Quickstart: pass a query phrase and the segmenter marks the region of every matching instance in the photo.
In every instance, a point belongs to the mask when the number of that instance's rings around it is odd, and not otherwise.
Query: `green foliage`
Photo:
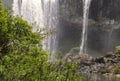
[[[79,74],[77,72],[76,67],[77,67],[75,63],[63,63],[62,61],[58,63],[53,63],[55,64],[47,62],[47,59],[44,51],[41,51],[40,55],[36,56],[26,55],[23,54],[19,55],[8,55],[4,57],[3,62],[1,68],[2,68],[0,75],[2,76],[1,79],[1,80],[10,81],[82,81],[83,78],[79,76]]]
[[[115,48],[115,52],[116,54],[120,54],[120,46],[118,46]]]
[[[0,11],[2,8],[2,4],[1,0],[0,1]]]
[[[117,65],[111,69],[111,72],[116,74],[120,74],[120,65]]]
[[[2,51],[6,49],[7,49],[8,39],[9,39],[8,35],[7,31],[8,33],[7,22],[7,12],[6,14],[5,10],[0,9],[0,52],[4,52],[6,51]],[[1,53],[0,54],[1,56]]]
[[[45,54],[47,54],[43,51],[40,51],[38,55],[35,56],[31,55],[27,55],[23,54],[15,55],[15,54],[13,55],[9,54],[11,55],[7,55],[1,60],[3,61],[2,64],[4,67],[2,67],[3,69],[2,73],[3,79],[9,81],[7,80],[13,81],[17,81],[21,80],[19,81],[23,80],[25,81],[29,80],[27,81],[33,80],[31,81],[39,80],[40,71],[39,71],[42,66],[45,66],[44,63],[47,63],[47,59]]]
[[[24,22],[21,18],[17,17],[18,18],[14,18],[15,23],[14,21],[13,24],[14,22],[13,38],[11,40],[9,44],[11,45],[10,50],[11,51],[16,50],[15,53],[16,55],[16,53],[21,54],[21,53],[28,54],[26,53],[30,54],[34,51],[38,51],[36,49],[37,47],[41,48],[42,44],[41,46],[41,40],[40,42],[41,38],[40,35],[36,33],[33,33],[31,30],[31,28],[25,20]],[[34,52],[33,54],[35,54]]]
[[[0,81],[81,81],[82,79],[77,72],[76,67],[77,69],[77,64],[75,63],[66,63],[62,61],[56,63],[52,63],[48,62],[48,57],[47,53],[43,50],[42,51],[42,47],[41,43],[42,37],[41,35],[37,33],[33,33],[31,30],[32,27],[25,21],[19,17],[15,17],[10,14],[12,14],[11,11],[3,10],[1,6],[1,0],[0,1]]]

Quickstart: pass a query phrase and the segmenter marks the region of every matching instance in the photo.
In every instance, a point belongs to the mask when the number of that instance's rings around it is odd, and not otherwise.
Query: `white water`
[[[58,0],[13,0],[13,10],[15,15],[19,15],[23,17],[22,18],[26,20],[32,25],[34,22],[37,26],[38,24],[38,27],[34,26],[33,27],[33,32],[40,32],[41,29],[45,28],[45,32],[44,30],[45,34],[46,32],[50,32],[50,30],[58,31],[57,30],[58,25],[59,27],[58,22],[59,22],[58,19],[58,11],[59,9]],[[49,59],[52,60],[56,57],[55,56],[57,48],[57,40],[56,35],[57,37],[56,33],[52,33],[54,34],[51,34],[44,39],[43,42],[43,49],[47,50],[49,54]]]
[[[85,53],[86,55],[87,49],[87,35],[88,23],[89,9],[91,1],[92,0],[83,0],[83,24],[82,37],[80,48],[80,53],[78,54],[84,54]]]
[[[14,15],[19,15],[20,14],[19,11],[18,1],[20,0],[14,0],[13,3],[14,3],[13,6],[13,10],[15,11]]]
[[[58,42],[57,37],[57,29],[59,26],[58,22],[59,23],[58,15],[59,11],[58,13],[59,7],[59,5],[58,0],[44,0],[44,8],[43,6],[44,10],[44,17],[45,15],[44,20],[45,24],[44,22],[45,27],[47,27],[47,30],[45,31],[49,32],[52,28],[52,31],[50,31],[54,34],[48,36],[45,40],[44,44],[46,45],[43,45],[47,47],[45,47],[47,51],[51,54],[52,54],[54,55],[49,55],[49,59],[53,60],[53,58],[54,60],[56,56],[55,56],[57,48],[57,40]]]

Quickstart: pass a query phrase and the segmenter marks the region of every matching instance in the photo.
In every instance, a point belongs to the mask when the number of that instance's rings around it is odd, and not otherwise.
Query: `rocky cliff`
[[[120,12],[120,8],[119,10],[120,6],[120,0],[92,0],[91,4],[89,17],[92,19],[97,20],[101,19],[102,17],[118,20],[120,20],[120,14],[119,16]],[[82,0],[59,0],[60,2],[60,13],[61,17],[68,19],[69,18],[75,17],[82,16],[83,12],[82,4]]]

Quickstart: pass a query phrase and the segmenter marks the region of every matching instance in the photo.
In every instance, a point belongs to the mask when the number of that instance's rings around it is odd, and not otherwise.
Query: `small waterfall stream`
[[[46,33],[52,31],[57,31],[58,25],[59,27],[58,21],[59,23],[58,15],[59,5],[58,5],[59,3],[58,2],[60,1],[56,0],[29,0],[31,1],[27,0],[13,0],[13,7],[14,15],[18,15],[22,17],[22,18],[26,20],[32,25],[33,25],[33,32],[39,32],[42,30],[40,29],[44,29],[46,30],[42,32]],[[45,49],[49,54],[50,52],[49,56],[50,61],[51,60],[55,59],[55,56],[57,48],[57,33],[53,32],[53,33],[47,36],[43,41],[43,49]],[[33,24],[35,23],[37,25],[39,26],[37,27],[36,28]]]
[[[83,0],[83,26],[82,35],[80,49],[80,53],[78,54],[81,54],[86,53],[87,49],[87,35],[88,23],[89,9],[91,1],[92,0]]]

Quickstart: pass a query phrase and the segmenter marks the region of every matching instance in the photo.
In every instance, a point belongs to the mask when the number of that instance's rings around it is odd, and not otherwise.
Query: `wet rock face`
[[[120,20],[120,14],[119,16],[120,12],[120,8],[119,10],[120,6],[120,0],[92,0],[90,10],[90,14],[89,14],[91,19],[97,20],[97,21],[103,17],[117,20]],[[73,17],[77,17],[76,16],[78,17],[83,15],[83,4],[82,0],[59,0],[60,4],[60,13],[61,17],[65,19],[69,19]]]
[[[111,19],[120,20],[120,14],[119,16],[120,12],[120,8],[119,10],[120,6],[120,0],[92,0],[90,11],[90,17],[96,20],[98,20],[102,17],[110,18]]]
[[[61,0],[59,1],[60,3],[60,16],[64,19],[68,19],[68,20],[73,18],[74,17],[78,16],[76,17],[78,17],[82,15],[82,0]]]

